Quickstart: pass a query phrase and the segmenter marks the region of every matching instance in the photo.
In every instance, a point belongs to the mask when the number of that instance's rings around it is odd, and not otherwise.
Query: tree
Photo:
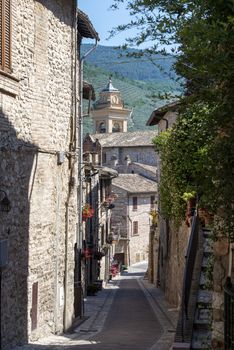
[[[130,24],[119,26],[112,31],[112,35],[130,28],[138,28],[139,34],[127,40],[125,48],[134,45],[138,46],[148,41],[153,43],[148,49],[139,51],[137,55],[152,55],[158,52],[171,53],[167,48],[176,45],[172,51],[176,58],[174,67],[178,75],[182,77],[184,82],[184,93],[181,114],[175,126],[161,145],[161,149],[164,149],[166,160],[171,162],[168,167],[172,167],[169,175],[177,172],[183,172],[183,166],[185,167],[186,179],[182,175],[183,181],[175,184],[175,188],[180,192],[185,190],[186,184],[201,193],[201,200],[219,216],[225,232],[234,240],[234,124],[233,120],[234,100],[234,2],[230,0],[196,0],[192,1],[180,0],[114,0],[113,8],[118,8],[120,3],[125,3],[133,18]],[[182,150],[187,163],[179,167]],[[164,167],[164,173],[166,177],[167,171]],[[175,211],[170,214],[175,216]],[[178,196],[183,194],[178,192]]]

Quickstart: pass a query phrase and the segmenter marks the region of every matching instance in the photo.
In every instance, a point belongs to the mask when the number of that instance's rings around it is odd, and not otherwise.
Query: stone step
[[[203,269],[201,270],[205,270],[207,267],[209,259],[209,256],[203,256],[201,268]]]
[[[210,330],[211,325],[212,321],[212,309],[210,308],[198,308],[195,313],[194,325],[194,329],[199,330]]]
[[[173,343],[171,348],[169,349],[172,350],[178,350],[191,349],[190,342],[188,343],[182,342],[184,343],[180,342],[177,342]]]
[[[206,279],[206,275],[204,271],[202,271],[200,275],[199,284],[201,289],[205,289],[206,281],[207,283]]]
[[[198,293],[197,304],[201,305],[205,305],[213,303],[212,302],[212,291],[199,289]]]
[[[210,239],[205,239],[203,245],[203,252],[204,256],[208,257],[209,256],[212,254],[213,254],[213,241]]]
[[[194,331],[193,334],[192,345],[192,349],[197,350],[207,350],[211,349],[211,331]]]
[[[203,232],[203,237],[208,238],[212,237],[213,235],[213,231],[212,231],[208,229],[203,228],[202,230]]]
[[[210,291],[208,290],[212,290],[213,285],[213,281],[209,279],[209,274],[206,273],[206,270],[205,270],[201,272],[200,277],[199,283],[200,287],[200,289]]]

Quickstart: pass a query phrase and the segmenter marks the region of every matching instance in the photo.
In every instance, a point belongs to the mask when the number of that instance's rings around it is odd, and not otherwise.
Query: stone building
[[[152,230],[155,238],[151,239],[153,245],[155,239],[157,242],[152,253],[151,264],[150,269],[154,272],[150,279],[164,291],[167,299],[171,304],[177,306],[180,304],[181,296],[181,288],[183,276],[184,264],[184,257],[189,235],[189,231],[186,225],[181,226],[179,229],[173,226],[173,223],[168,220],[163,218],[160,214],[160,198],[159,201],[159,210],[158,223],[157,227],[153,227]],[[179,102],[174,102],[168,104],[153,111],[147,122],[148,127],[157,125],[159,134],[171,127],[175,122],[178,115]],[[158,181],[160,184],[160,156],[158,156],[158,165],[157,169]]]
[[[151,220],[150,211],[155,209],[155,204],[157,193],[156,182],[146,178],[138,174],[127,173],[129,174],[119,174],[119,176],[112,181],[112,190],[119,196],[115,203],[115,207],[113,210],[111,226],[114,235],[119,235],[118,239],[118,243],[115,247],[115,257],[125,265],[129,265],[148,259],[149,242],[148,238]]]
[[[89,287],[98,282],[102,283],[102,281],[107,282],[109,278],[109,269],[110,255],[112,255],[112,242],[110,226],[112,207],[115,199],[111,192],[111,185],[112,179],[118,175],[117,171],[103,166],[99,166],[95,155],[92,157],[91,153],[86,153],[84,164],[85,170],[84,193],[84,199],[83,204],[84,212],[90,209],[91,214],[90,217],[83,215],[83,220],[84,238],[82,244],[82,258],[83,280],[83,289],[85,296],[89,290]]]
[[[152,269],[153,273],[152,280],[163,289],[169,302],[180,308],[178,323],[175,339],[172,349],[180,349],[184,348],[191,349],[231,349],[234,340],[233,325],[233,309],[234,296],[233,292],[234,280],[233,245],[221,232],[223,227],[217,215],[212,223],[203,213],[204,209],[200,210],[198,201],[198,209],[194,215],[191,229],[182,223],[179,228],[174,226],[172,221],[160,217],[160,199],[159,202],[159,225],[156,229],[151,228],[153,232],[152,247]],[[153,111],[146,125],[158,125],[159,133],[172,126],[177,119],[180,104],[176,102]],[[158,247],[153,245],[155,239],[159,242]],[[158,173],[160,182],[160,166],[158,166]],[[185,306],[188,310],[185,316]],[[213,230],[215,230],[215,239]]]
[[[77,14],[76,1],[54,0],[48,1],[42,0],[14,1],[2,0],[0,6],[0,15],[2,28],[4,35],[1,35],[0,80],[0,191],[1,210],[0,223],[1,303],[1,349],[7,349],[52,333],[59,333],[71,326],[74,316],[74,274],[75,258],[74,249],[77,238],[77,192],[76,185],[77,169],[75,153],[77,145],[76,128],[78,92],[77,87],[79,80],[77,54]],[[78,19],[79,36],[98,37],[90,23],[81,26]]]
[[[112,211],[111,227],[114,236],[119,235],[120,237],[115,247],[115,251],[122,263],[128,264],[147,259],[148,253],[149,223],[150,216],[149,215],[150,208],[157,200],[156,170],[157,158],[152,140],[156,133],[155,131],[127,132],[127,122],[131,114],[131,110],[125,108],[123,100],[119,90],[114,87],[110,78],[106,87],[100,93],[100,97],[94,104],[91,113],[93,120],[94,130],[95,134],[87,135],[84,140],[84,151],[97,153],[100,165],[110,167],[118,172],[120,176],[113,180],[113,191],[117,193],[119,197],[115,202],[115,207]],[[138,208],[134,215],[134,222],[135,232],[133,235],[133,226],[131,229],[131,222],[132,218],[128,219],[132,206],[132,198],[138,198]],[[132,181],[136,181],[135,187],[128,191],[127,188],[132,186]],[[136,229],[137,222],[141,223],[138,228],[137,234]],[[120,183],[124,178],[124,184]],[[142,245],[143,239],[145,243]]]

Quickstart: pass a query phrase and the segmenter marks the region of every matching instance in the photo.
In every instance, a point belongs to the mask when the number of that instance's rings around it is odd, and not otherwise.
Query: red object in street
[[[117,264],[112,264],[110,270],[112,276],[115,277],[119,272],[119,265]]]

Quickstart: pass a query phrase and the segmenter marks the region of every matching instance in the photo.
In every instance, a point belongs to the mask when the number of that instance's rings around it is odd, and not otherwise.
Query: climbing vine
[[[234,157],[233,152],[233,131],[231,127],[227,130],[220,127],[219,119],[217,118],[218,106],[215,104],[211,105],[198,103],[194,103],[192,106],[183,110],[172,128],[162,133],[154,139],[156,150],[160,152],[161,162],[160,189],[161,212],[165,217],[172,218],[179,224],[184,218],[185,214],[185,202],[183,199],[185,194],[197,192],[199,200],[199,206],[206,208],[222,220],[222,229],[233,239],[233,227],[234,223],[233,202],[234,185],[231,179],[233,172]]]

